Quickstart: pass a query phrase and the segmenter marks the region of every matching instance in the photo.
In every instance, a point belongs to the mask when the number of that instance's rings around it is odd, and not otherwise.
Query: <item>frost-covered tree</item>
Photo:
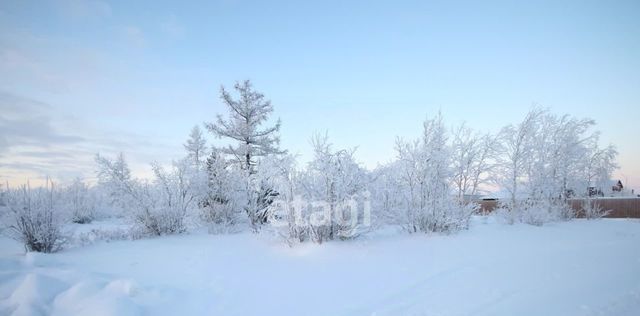
[[[575,216],[575,211],[570,207],[569,198],[584,195],[591,184],[594,174],[601,174],[600,179],[609,177],[614,167],[615,150],[609,149],[602,151],[598,149],[598,133],[591,130],[595,124],[594,120],[577,118],[567,115],[558,116],[542,109],[535,109],[528,113],[523,122],[516,126],[509,126],[503,129],[501,140],[501,151],[498,162],[499,184],[509,192],[510,198],[504,205],[509,211],[509,222],[518,220],[537,225],[550,221],[570,218]],[[602,168],[597,167],[602,164]]]
[[[223,157],[218,150],[214,148],[209,155],[206,162],[207,189],[201,204],[201,218],[209,225],[212,232],[218,232],[227,230],[239,221],[238,210],[241,209],[246,201],[243,193],[245,188],[242,182],[242,173]]]
[[[221,97],[229,112],[229,116],[226,120],[222,115],[218,115],[216,122],[206,124],[207,129],[219,138],[225,138],[233,143],[220,149],[221,153],[226,154],[244,170],[246,202],[244,208],[250,220],[252,228],[256,230],[264,223],[268,217],[264,212],[263,204],[269,202],[274,193],[271,188],[265,187],[255,179],[255,167],[258,162],[257,158],[286,153],[279,149],[279,138],[280,120],[274,125],[264,127],[273,111],[273,107],[270,101],[265,99],[264,95],[254,90],[250,81],[237,82],[234,87],[239,96],[236,100],[223,86],[221,90]]]
[[[403,184],[403,180],[401,176],[405,170],[402,170],[399,161],[394,161],[387,164],[378,166],[371,172],[371,181],[368,188],[371,197],[372,219],[372,224],[377,225],[381,225],[387,223],[396,223],[398,218],[397,213],[404,209],[405,195]]]
[[[123,153],[119,153],[115,160],[111,160],[98,154],[95,158],[97,166],[97,172],[98,184],[106,191],[111,203],[126,212],[126,209],[132,205],[140,202],[137,190],[138,189],[136,181],[132,178],[130,169],[126,161]]]
[[[604,148],[600,148],[598,144],[598,140],[596,137],[587,148],[587,155],[582,167],[583,177],[582,190],[576,191],[582,195],[588,197],[595,192],[589,192],[589,188],[592,188],[597,191],[606,188],[609,184],[613,171],[619,167],[616,161],[618,153],[616,149],[612,144]]]
[[[245,170],[250,174],[255,173],[254,167],[257,163],[256,158],[274,154],[284,153],[279,147],[279,138],[280,120],[275,125],[264,127],[273,111],[273,106],[270,101],[265,99],[264,95],[254,90],[250,80],[235,84],[234,88],[240,96],[236,99],[223,87],[221,87],[221,98],[229,111],[229,117],[225,119],[222,115],[218,115],[216,122],[206,124],[207,129],[218,137],[230,140],[234,143],[222,148],[221,152],[230,156]]]
[[[206,146],[206,141],[203,136],[200,127],[196,125],[192,129],[188,138],[183,145],[186,152],[185,162],[188,164],[184,170],[185,174],[184,176],[188,179],[191,193],[194,197],[196,205],[201,208],[205,207],[208,193],[209,190],[207,178],[206,162],[208,153]]]
[[[83,182],[78,178],[73,181],[70,185],[65,188],[62,193],[64,204],[70,214],[72,222],[82,224],[88,223],[92,222],[95,216],[95,201],[91,195],[89,186]]]
[[[0,184],[0,207],[6,206],[7,204],[7,193],[9,188],[8,183],[5,183],[4,186],[1,182]],[[0,215],[1,217],[1,212]]]
[[[508,201],[503,205],[512,212],[518,208],[518,202],[521,197],[521,192],[526,172],[529,166],[534,148],[534,141],[540,121],[544,113],[541,109],[534,109],[527,114],[522,122],[516,125],[508,125],[501,130],[499,136],[499,153],[497,157],[497,166],[495,176],[495,180],[499,186],[509,194]]]
[[[463,201],[465,195],[473,195],[477,194],[479,186],[488,181],[488,173],[490,172],[492,165],[490,161],[493,157],[495,145],[495,138],[488,134],[482,136],[475,132],[464,124],[453,130],[453,135],[451,143],[451,157],[453,185],[456,190],[456,194],[459,200]]]
[[[155,216],[143,219],[148,223],[144,223],[157,235],[163,234],[180,233],[186,231],[185,218],[189,209],[195,205],[197,194],[196,188],[197,184],[193,182],[191,161],[184,159],[172,162],[172,167],[168,170],[164,168],[157,163],[153,163],[152,167],[155,177],[155,183],[157,188]]]
[[[280,157],[274,156],[262,161],[258,173],[262,183],[273,189],[278,193],[269,209],[269,218],[288,242],[303,242],[308,240],[318,243],[330,240],[353,238],[362,232],[363,224],[368,225],[370,220],[368,214],[360,211],[365,209],[366,189],[369,182],[367,172],[354,159],[354,150],[335,150],[326,136],[315,135],[311,140],[314,150],[314,157],[303,170],[296,170],[294,157],[287,155]]]
[[[355,149],[347,150],[333,150],[326,134],[322,135],[316,135],[311,139],[314,150],[314,159],[310,162],[304,175],[302,186],[304,190],[304,195],[308,200],[324,202],[325,212],[321,221],[316,225],[311,223],[310,230],[312,239],[318,242],[340,238],[344,239],[353,237],[357,232],[359,222],[357,205],[346,205],[347,201],[352,200],[363,194],[368,182],[367,175],[364,169],[356,162],[354,157]]]
[[[295,157],[288,155],[269,156],[261,160],[257,169],[256,178],[261,187],[271,189],[262,191],[268,193],[261,196],[260,205],[258,214],[266,217],[265,221],[269,223],[276,232],[283,237],[290,243],[304,241],[308,239],[308,228],[305,222],[300,222],[301,218],[295,216],[299,213],[292,207],[295,198],[299,195],[300,173],[296,168],[296,162]]]
[[[594,120],[573,118],[567,115],[557,116],[546,111],[541,115],[536,135],[532,140],[533,148],[530,159],[530,164],[526,171],[527,185],[527,207],[532,210],[525,209],[525,221],[535,224],[540,224],[546,221],[574,217],[573,211],[566,200],[575,193],[580,182],[580,167],[588,157],[586,144],[594,138],[595,134],[589,132],[590,128],[595,124]]]
[[[203,164],[205,159],[207,155],[206,150],[206,141],[203,136],[200,127],[196,125],[192,129],[188,138],[184,145],[183,145],[187,153],[187,157],[196,169],[200,169]]]
[[[610,183],[611,176],[614,170],[618,168],[616,158],[618,153],[614,146],[610,145],[604,148],[599,148],[599,139],[596,134],[587,144],[585,158],[581,162],[581,167],[578,169],[579,177],[575,191],[576,196],[583,198],[580,213],[579,215],[588,219],[601,218],[608,214],[611,211],[600,207],[597,201],[594,197],[597,197]]]
[[[99,155],[96,156],[99,183],[108,190],[111,196],[118,205],[127,211],[126,215],[132,220],[134,225],[144,234],[156,236],[167,234],[183,233],[186,229],[184,221],[187,209],[193,201],[193,195],[190,180],[185,176],[190,165],[185,161],[174,163],[171,171],[166,171],[157,164],[153,165],[154,174],[156,178],[154,182],[142,181],[133,178],[123,155],[121,154],[113,161]]]
[[[411,142],[398,141],[396,147],[398,158],[398,165],[399,179],[404,191],[405,205],[399,214],[400,222],[409,232],[448,232],[466,228],[470,216],[474,210],[474,206],[453,198],[452,192],[449,186],[452,178],[452,172],[450,166],[450,149],[447,144],[447,136],[442,117],[439,115],[432,119],[427,119],[423,125],[424,129],[421,139]]]

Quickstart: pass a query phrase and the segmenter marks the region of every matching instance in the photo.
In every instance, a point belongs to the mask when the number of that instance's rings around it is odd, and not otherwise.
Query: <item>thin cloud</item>
[[[48,147],[56,144],[67,143],[76,143],[84,141],[84,138],[76,135],[68,135],[60,132],[52,125],[52,118],[49,112],[51,109],[48,105],[41,102],[18,96],[4,92],[0,92],[0,152],[7,152],[11,147],[27,145],[41,147]]]
[[[66,116],[62,113],[56,113],[56,109],[46,103],[0,90],[0,181],[8,180],[11,184],[20,184],[29,179],[36,180],[48,177],[65,181],[76,177],[89,178],[95,177],[95,167],[94,158],[96,153],[112,156],[119,152],[125,152],[132,158],[129,162],[135,174],[144,174],[149,162],[156,160],[164,160],[157,157],[170,158],[181,145],[170,146],[151,141],[145,136],[126,132],[96,129],[89,122],[82,119]],[[67,128],[63,132],[56,127],[63,125]]]
[[[53,3],[55,8],[62,14],[68,17],[88,19],[110,17],[112,14],[112,7],[106,2],[98,0],[54,0]]]
[[[180,23],[175,15],[170,15],[161,25],[161,30],[170,38],[175,40],[180,39],[185,35],[186,30],[184,26]]]
[[[142,48],[146,46],[146,40],[143,30],[136,26],[126,26],[121,28],[121,32],[124,39],[129,45],[138,48]]]

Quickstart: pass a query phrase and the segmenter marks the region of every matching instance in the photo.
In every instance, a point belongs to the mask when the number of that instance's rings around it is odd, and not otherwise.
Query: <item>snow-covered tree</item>
[[[394,161],[383,165],[378,166],[370,173],[371,181],[368,187],[368,190],[371,197],[372,221],[372,225],[382,225],[388,223],[397,223],[399,210],[405,210],[405,188],[403,185],[402,175],[405,170],[401,170],[401,165],[399,161]]]
[[[155,218],[145,218],[151,225],[154,232],[159,235],[163,234],[180,233],[186,231],[185,218],[189,209],[195,205],[197,195],[196,186],[198,184],[193,183],[192,172],[192,162],[187,159],[177,161],[173,161],[171,169],[167,170],[157,163],[153,163],[152,167],[155,177],[155,183],[157,188],[156,201]]]
[[[333,150],[326,134],[322,136],[318,134],[311,139],[314,150],[314,158],[308,165],[304,178],[303,187],[306,198],[312,201],[321,201],[325,203],[325,212],[323,220],[317,225],[311,225],[312,239],[318,242],[340,238],[352,238],[357,232],[359,219],[357,206],[346,206],[346,202],[355,198],[363,193],[368,183],[366,172],[354,159],[355,149],[347,150]]]
[[[6,198],[7,200],[7,194],[9,187],[7,183],[4,184],[0,183],[0,207],[6,206],[7,203]],[[0,215],[1,217],[1,213]]]
[[[98,154],[95,159],[97,166],[97,174],[98,182],[108,193],[112,203],[124,209],[128,206],[131,198],[135,196],[136,184],[131,175],[131,172],[126,161],[123,153],[120,153],[115,160],[111,160]]]
[[[70,213],[71,218],[71,222],[83,224],[92,222],[95,216],[95,202],[90,192],[90,187],[78,178],[73,181],[70,185],[65,188],[62,193],[62,197],[65,206]]]
[[[98,175],[99,183],[109,191],[111,196],[118,205],[127,211],[126,215],[131,218],[134,224],[145,234],[157,236],[167,234],[183,233],[186,229],[184,219],[187,209],[193,201],[193,194],[191,190],[190,183],[186,176],[186,171],[190,164],[183,161],[179,163],[174,163],[172,170],[168,172],[155,163],[153,167],[156,178],[154,183],[133,179],[123,155],[121,154],[113,161],[99,155],[95,157],[98,165]]]
[[[497,166],[495,176],[495,180],[500,188],[507,191],[509,195],[508,201],[503,205],[509,210],[513,212],[518,208],[518,202],[521,197],[521,191],[527,169],[529,165],[534,148],[534,141],[540,121],[544,113],[541,109],[533,109],[527,114],[522,122],[516,125],[508,125],[501,130],[499,136],[499,153],[497,157]]]
[[[188,139],[183,146],[187,152],[187,156],[189,160],[198,171],[201,168],[207,155],[206,150],[206,141],[203,136],[200,127],[197,125],[192,128]]]
[[[588,152],[583,165],[582,190],[578,191],[581,195],[589,197],[590,196],[588,188],[591,187],[597,190],[605,189],[609,184],[613,171],[619,167],[616,161],[618,153],[616,149],[612,144],[604,148],[600,148],[598,144],[598,140],[596,137],[588,146],[587,150]]]
[[[294,207],[294,199],[299,196],[300,173],[296,168],[296,160],[294,156],[287,154],[286,155],[270,156],[261,160],[257,169],[256,178],[264,192],[271,193],[262,196],[258,214],[262,216],[266,216],[266,220],[277,233],[290,243],[301,242],[308,239],[308,232],[306,222],[301,221],[302,217],[295,217],[299,213]]]
[[[206,161],[207,189],[201,204],[201,218],[209,225],[212,232],[218,232],[227,230],[239,221],[239,212],[246,202],[244,192],[245,188],[241,178],[242,173],[223,157],[218,150],[214,148],[209,155]]]
[[[279,138],[280,120],[275,125],[264,127],[273,111],[273,107],[270,101],[265,99],[264,95],[254,90],[250,81],[241,82],[236,83],[234,87],[239,95],[239,99],[235,99],[222,86],[221,91],[221,97],[229,111],[229,116],[226,120],[222,115],[218,115],[216,122],[206,124],[207,129],[219,138],[225,138],[233,143],[220,149],[221,153],[226,154],[244,170],[246,202],[244,208],[250,220],[252,228],[256,230],[267,221],[268,214],[264,214],[264,203],[268,204],[275,192],[259,183],[254,176],[256,172],[255,167],[258,162],[257,158],[286,153],[279,149]]]
[[[458,199],[463,202],[465,195],[473,195],[477,194],[479,186],[488,181],[488,174],[492,166],[490,161],[493,157],[495,145],[495,138],[488,134],[482,136],[475,132],[464,124],[453,130],[453,136],[451,144],[451,153],[452,173],[453,183]]]
[[[603,190],[609,186],[612,172],[619,167],[616,162],[616,158],[618,153],[614,146],[610,145],[604,148],[599,148],[599,140],[597,136],[591,139],[586,146],[586,154],[584,158],[581,162],[581,168],[576,171],[580,174],[575,193],[578,196],[583,198],[580,215],[588,219],[600,218],[605,216],[611,211],[602,208],[594,197],[599,195]]]
[[[229,116],[226,120],[222,115],[218,115],[216,122],[206,124],[207,129],[217,137],[231,140],[234,143],[220,149],[222,153],[229,155],[245,170],[250,174],[255,173],[254,167],[257,163],[256,158],[274,154],[284,153],[279,147],[279,138],[280,120],[275,125],[264,127],[273,111],[273,106],[270,101],[265,99],[264,95],[254,90],[250,80],[235,83],[234,89],[239,93],[239,98],[235,100],[225,88],[221,86],[221,98],[229,111]]]
[[[405,204],[398,214],[401,224],[410,232],[448,232],[466,228],[470,216],[474,210],[474,204],[464,204],[461,200],[454,199],[449,185],[452,181],[452,172],[450,166],[450,149],[447,143],[447,136],[442,117],[439,115],[432,119],[427,119],[423,125],[424,129],[421,139],[411,142],[397,141],[396,149],[398,156],[398,176],[404,192]]]
[[[615,150],[611,148],[602,151],[598,149],[598,133],[591,130],[596,123],[590,119],[580,119],[567,115],[559,116],[542,109],[535,109],[528,113],[523,122],[516,126],[505,127],[502,132],[501,153],[499,157],[498,174],[501,186],[509,192],[510,198],[504,205],[509,211],[509,222],[520,220],[531,224],[540,225],[548,221],[571,218],[576,215],[567,199],[586,194],[595,174],[601,174],[600,179],[608,178],[614,167]],[[604,164],[600,170],[598,164]]]
[[[586,144],[596,136],[588,131],[595,123],[589,119],[577,119],[567,115],[557,116],[546,111],[541,115],[536,135],[532,140],[533,148],[530,159],[530,164],[526,171],[527,207],[524,220],[534,224],[540,224],[546,221],[573,217],[574,213],[567,200],[578,188],[580,177],[580,167],[584,160],[588,159]]]
[[[301,242],[309,240],[317,243],[321,243],[328,240],[353,238],[362,232],[361,228],[370,221],[367,213],[359,212],[365,208],[363,201],[366,197],[366,188],[369,183],[367,173],[354,159],[354,150],[334,150],[326,135],[315,135],[312,139],[314,158],[303,170],[296,170],[294,156],[274,157],[264,160],[258,173],[262,182],[279,193],[269,209],[271,213],[269,218],[288,242]]]

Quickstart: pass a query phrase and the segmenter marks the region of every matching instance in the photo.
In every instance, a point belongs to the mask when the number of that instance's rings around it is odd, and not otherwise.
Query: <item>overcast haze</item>
[[[614,143],[620,152],[618,178],[640,188],[640,147],[637,143],[640,113],[640,1],[506,1],[502,2],[416,1],[191,1],[187,2],[151,1],[47,0],[41,1],[0,1],[0,180],[14,184],[41,179],[46,175],[64,180],[78,177],[93,178],[94,153],[109,155],[124,152],[137,175],[148,174],[150,161],[167,162],[184,154],[181,147],[193,125],[213,120],[216,113],[225,113],[218,94],[220,85],[231,87],[236,80],[250,79],[275,105],[275,116],[282,118],[282,147],[308,160],[310,151],[309,138],[315,132],[327,132],[337,147],[358,147],[357,158],[370,168],[393,158],[395,137],[418,138],[424,118],[441,110],[448,125],[464,122],[478,130],[496,132],[504,125],[518,122],[534,103],[551,109],[554,113],[596,118],[603,144]]]

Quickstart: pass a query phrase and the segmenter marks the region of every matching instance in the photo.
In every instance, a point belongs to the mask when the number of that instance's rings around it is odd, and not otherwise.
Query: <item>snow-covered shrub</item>
[[[155,177],[155,182],[137,181],[130,176],[130,171],[122,155],[114,162],[98,155],[96,161],[99,167],[98,177],[101,184],[107,188],[115,203],[119,204],[123,209],[129,211],[128,215],[138,227],[148,234],[157,236],[161,235],[181,233],[186,231],[185,219],[188,208],[192,205],[195,198],[191,182],[188,176],[189,164],[184,161],[174,162],[171,170],[167,171],[157,164],[152,165]]]
[[[240,174],[218,151],[214,149],[206,161],[206,176],[207,180],[206,185],[205,192],[199,202],[200,218],[209,227],[210,233],[223,232],[229,229],[240,221],[240,210],[245,202],[242,198],[243,189]]]
[[[186,159],[193,169],[198,170],[203,169],[205,163],[205,159],[207,155],[206,145],[206,141],[203,136],[200,127],[197,125],[193,127],[187,140],[183,145],[187,154]]]
[[[31,251],[49,253],[54,252],[60,249],[66,241],[62,228],[63,222],[58,203],[59,196],[59,192],[54,188],[53,183],[47,182],[46,187],[34,188],[30,188],[27,184],[19,189],[9,190],[7,203],[12,216],[10,220],[9,231],[11,237],[23,243],[27,251]]]
[[[155,235],[181,233],[186,231],[185,218],[189,209],[195,205],[196,195],[194,179],[192,176],[192,165],[186,160],[174,161],[171,168],[167,170],[156,163],[152,165],[155,178],[155,186],[158,191],[154,194],[149,194],[151,197],[155,196],[154,207],[153,212],[144,212],[145,227],[150,228]]]
[[[8,188],[8,184],[4,185],[1,182],[0,184],[0,208],[3,208],[7,206]]]
[[[604,217],[608,215],[612,210],[606,210],[601,207],[595,200],[586,198],[582,201],[580,214],[585,218],[590,219],[596,219]]]
[[[398,225],[398,210],[403,209],[406,201],[404,195],[404,188],[401,183],[399,167],[398,161],[379,166],[371,172],[371,181],[367,189],[370,197],[372,223],[375,227],[390,223]]]
[[[457,200],[464,201],[466,196],[474,196],[480,191],[480,186],[490,181],[489,173],[494,167],[490,162],[495,156],[496,141],[495,137],[489,134],[482,135],[463,124],[453,130],[453,135],[450,146],[452,187],[455,189]]]
[[[541,199],[526,198],[522,199],[516,199],[515,208],[511,201],[498,203],[498,207],[494,212],[508,224],[512,224],[519,222],[536,226],[540,226],[546,223],[557,221],[569,220],[575,217],[576,213],[567,202],[560,199]]]
[[[116,228],[118,229],[92,229],[88,232],[84,232],[79,234],[76,238],[75,242],[77,245],[84,246],[90,245],[99,242],[106,242],[126,240],[136,240],[142,238],[146,234],[138,230],[134,229]]]
[[[275,230],[276,234],[283,238],[290,244],[297,242],[302,242],[308,239],[308,228],[302,220],[302,208],[296,205],[301,205],[300,197],[298,194],[298,189],[300,172],[296,170],[295,157],[288,155],[281,156],[271,156],[264,159],[259,164],[257,169],[256,180],[260,182],[262,187],[269,188],[278,195],[272,195],[262,206],[266,206],[265,213],[270,229]]]
[[[579,119],[567,115],[557,116],[546,110],[535,109],[530,111],[521,123],[503,128],[500,135],[500,147],[497,168],[497,182],[509,195],[509,199],[502,204],[512,212],[512,219],[536,225],[541,225],[546,222],[573,218],[576,214],[569,205],[569,197],[587,197],[588,188],[609,179],[611,173],[616,167],[614,160],[617,153],[612,146],[602,149],[598,147],[598,133],[591,130],[595,123],[590,119]]]
[[[278,199],[274,204],[270,222],[280,236],[291,245],[297,243],[308,241],[321,244],[326,241],[335,240],[346,240],[356,238],[370,226],[370,219],[363,209],[367,209],[365,198],[354,197],[342,203],[337,204],[332,207],[324,201],[309,201],[298,195],[293,201],[287,202]]]
[[[359,194],[364,194],[364,188],[366,184],[365,173],[353,160],[351,153],[347,151],[332,151],[325,139],[320,141],[317,137],[314,141],[316,153],[315,159],[303,170],[296,169],[294,156],[286,155],[280,157],[272,156],[262,160],[257,168],[256,179],[264,187],[272,190],[264,205],[269,227],[290,244],[308,241],[319,243],[330,240],[355,238],[362,231],[364,220],[361,210],[362,201],[354,202],[353,198]]]
[[[406,142],[398,140],[396,148],[399,158],[395,168],[404,200],[402,207],[395,212],[396,222],[401,225],[409,232],[452,232],[467,228],[469,219],[475,210],[475,204],[466,204],[461,200],[454,197],[450,188],[453,176],[450,160],[450,148],[447,144],[447,135],[441,115],[424,122],[424,128],[422,138],[413,142]]]
[[[288,211],[290,231],[295,239],[306,239],[300,233],[308,234],[307,238],[317,243],[321,243],[327,240],[342,239],[348,239],[356,237],[362,228],[362,218],[358,203],[353,199],[364,193],[368,182],[366,171],[353,158],[354,150],[340,150],[334,151],[326,135],[322,136],[316,135],[312,140],[314,151],[314,158],[298,178],[300,194],[306,205],[298,206],[298,211],[296,215],[302,217],[298,219],[291,217],[292,213]]]
[[[546,201],[537,201],[529,200],[520,204],[520,208],[516,212],[517,220],[524,223],[537,226],[541,226],[545,223],[557,220],[559,219],[556,213],[554,212],[555,208],[546,207]]]
[[[71,220],[72,222],[82,224],[91,223],[95,217],[95,203],[89,191],[89,187],[79,179],[75,179],[73,183],[65,188],[62,193],[64,202],[64,206],[70,214]]]

